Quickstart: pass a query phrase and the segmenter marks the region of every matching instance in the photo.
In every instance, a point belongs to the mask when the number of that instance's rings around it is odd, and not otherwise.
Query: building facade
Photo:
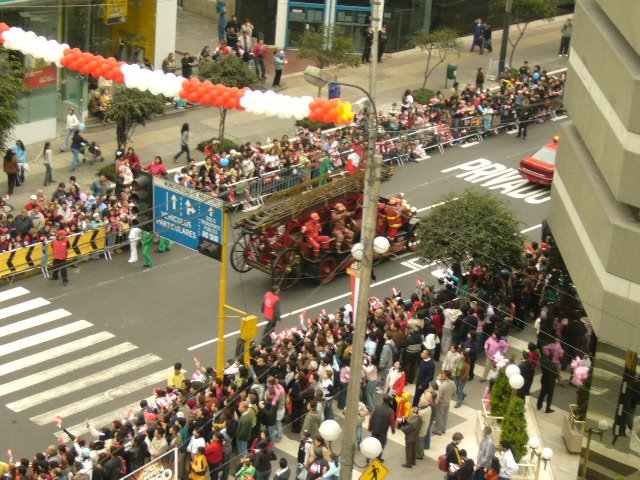
[[[639,419],[635,415],[639,391],[637,353],[640,349],[640,321],[636,316],[640,311],[640,165],[640,31],[640,3],[635,0],[578,0],[576,4],[565,103],[572,120],[563,125],[548,221],[598,340],[592,389],[589,402],[590,424],[606,418],[613,426],[600,442],[594,441],[588,468],[590,478],[615,478],[637,474],[640,467]]]
[[[48,0],[0,1],[0,21],[77,48],[107,57],[111,56],[132,63],[147,56],[155,66],[159,67],[164,57],[175,49],[176,20],[176,0],[156,0],[141,2],[126,0],[92,0],[74,1]],[[20,103],[20,123],[15,130],[15,137],[28,144],[56,137],[69,106],[73,106],[85,119],[87,115],[89,88],[97,86],[97,81],[91,77],[68,71],[27,56],[21,56],[26,71],[25,82],[29,90],[28,94]]]

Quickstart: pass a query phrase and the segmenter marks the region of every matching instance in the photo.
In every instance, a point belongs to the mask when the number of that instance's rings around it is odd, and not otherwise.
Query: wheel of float
[[[278,255],[273,263],[271,274],[273,285],[278,286],[283,290],[290,288],[296,284],[302,276],[303,270],[303,259],[297,249],[298,248],[290,247],[283,251]]]
[[[230,254],[231,267],[239,273],[245,273],[253,269],[253,267],[247,264],[246,261],[247,257],[251,250],[252,246],[252,236],[248,233],[243,233],[236,241],[233,245]]]

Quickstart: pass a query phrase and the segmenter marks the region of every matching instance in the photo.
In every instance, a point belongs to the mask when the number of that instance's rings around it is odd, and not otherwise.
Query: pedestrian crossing
[[[89,418],[96,428],[107,425],[113,420],[127,417],[127,412],[138,409],[141,399],[153,400],[152,388],[165,384],[168,367],[164,366],[162,358],[152,353],[141,352],[138,346],[110,332],[101,330],[89,320],[76,318],[71,311],[57,306],[54,302],[34,295],[25,287],[12,287],[0,292],[0,401],[14,415],[23,416],[47,432],[68,440],[66,433],[57,430],[53,423],[57,416],[62,417],[64,427],[75,435],[87,434],[85,419]],[[49,441],[43,435],[43,442]]]

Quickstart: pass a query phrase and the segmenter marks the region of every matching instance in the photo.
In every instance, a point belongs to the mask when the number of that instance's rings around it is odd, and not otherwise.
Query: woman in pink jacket
[[[497,332],[493,332],[491,336],[487,340],[484,346],[486,357],[485,365],[481,380],[481,382],[486,382],[488,373],[495,367],[495,362],[494,358],[497,353],[501,353],[504,357],[508,352],[509,346],[505,340],[501,338],[499,340]]]

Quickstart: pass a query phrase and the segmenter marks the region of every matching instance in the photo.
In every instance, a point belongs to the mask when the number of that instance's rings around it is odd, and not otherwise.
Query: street
[[[113,260],[87,261],[70,270],[70,286],[63,289],[59,283],[46,282],[40,275],[3,288],[0,297],[1,337],[0,398],[3,404],[4,434],[14,439],[11,448],[24,456],[58,441],[52,435],[60,430],[53,423],[56,416],[62,416],[62,425],[76,434],[85,433],[84,418],[92,418],[97,427],[124,416],[143,398],[151,397],[153,386],[165,384],[168,369],[179,360],[189,372],[194,368],[194,357],[198,357],[204,365],[215,365],[218,328],[217,307],[220,264],[197,253],[176,246],[170,253],[153,254],[156,265],[148,270],[127,263],[127,254],[115,255]],[[507,189],[504,183],[483,181],[473,184],[469,175],[461,175],[479,165],[488,169],[488,162],[515,169],[521,157],[534,151],[557,132],[561,120],[531,127],[526,142],[508,133],[465,148],[449,148],[444,155],[436,152],[420,163],[397,167],[395,176],[382,186],[382,195],[403,191],[408,201],[424,215],[446,193],[464,191],[467,187],[485,188],[501,186],[492,190],[507,202],[521,222],[522,231],[532,239],[539,239],[539,226],[548,209],[548,190],[529,186],[525,189]],[[347,276],[339,276],[332,284],[323,287],[306,280],[284,292],[282,298],[283,328],[297,324],[302,311],[314,316],[323,308],[330,312],[349,301],[349,282]],[[415,254],[404,254],[376,266],[372,295],[384,298],[395,286],[407,297],[412,293],[419,278],[430,284],[436,282],[432,273],[442,266],[420,260]],[[268,276],[256,270],[240,275],[229,268],[227,304],[259,316],[262,295],[271,286]],[[469,401],[450,418],[450,433],[476,414],[483,386],[473,381],[469,386]],[[238,318],[227,319],[226,358],[233,355],[239,327]],[[511,346],[520,349],[535,336],[531,327],[509,339]],[[434,437],[429,466],[437,471],[436,459],[449,437]],[[294,455],[298,439],[290,439],[278,445]],[[393,452],[402,447],[402,434],[395,434],[388,448]],[[402,452],[385,455],[393,468],[399,465]],[[573,395],[573,389],[561,389],[557,396]],[[519,199],[499,192],[522,192]],[[535,203],[527,202],[528,194],[535,194]],[[555,401],[565,406],[571,397]],[[400,478],[397,468],[390,478]]]

